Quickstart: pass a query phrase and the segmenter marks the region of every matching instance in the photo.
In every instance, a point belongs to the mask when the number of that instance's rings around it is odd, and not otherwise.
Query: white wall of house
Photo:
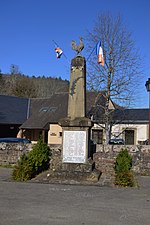
[[[148,139],[148,125],[144,124],[117,124],[112,127],[112,138],[123,138],[125,141],[125,135],[124,130],[134,130],[134,144],[140,144],[140,142],[142,142]],[[48,134],[48,144],[62,144],[62,127],[57,124],[50,124],[49,127],[50,128]],[[91,129],[98,130],[102,129],[102,126],[98,125],[99,124],[94,124],[93,128]],[[105,141],[104,131],[103,134],[103,141]]]
[[[139,143],[144,141],[148,139],[148,125],[144,124],[117,124],[119,125],[114,125],[112,129],[112,134],[113,134],[112,138],[118,136],[119,134],[119,137],[125,139],[125,133],[122,131],[127,130],[134,130],[134,132],[135,136],[134,134],[135,143],[133,144],[139,144]]]
[[[140,141],[144,141],[148,139],[148,127],[149,129],[148,125],[140,125],[142,126],[138,126],[137,140],[138,139]]]
[[[112,127],[112,137],[110,138],[121,138],[125,140],[125,130],[133,130],[134,132],[134,144],[140,144],[142,142],[147,140],[148,138],[148,125],[144,124],[117,124]],[[102,129],[103,125],[94,124],[93,128],[91,129],[99,130],[97,129]],[[103,131],[103,139],[105,142],[105,135]]]

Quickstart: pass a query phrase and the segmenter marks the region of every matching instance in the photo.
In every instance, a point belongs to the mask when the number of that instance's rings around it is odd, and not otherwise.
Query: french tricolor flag
[[[99,41],[96,46],[96,53],[98,57],[98,64],[102,65],[103,67],[104,65],[104,59],[103,50],[101,45],[101,41]]]
[[[61,48],[57,47],[55,49],[57,59],[58,58],[60,58],[63,52]]]

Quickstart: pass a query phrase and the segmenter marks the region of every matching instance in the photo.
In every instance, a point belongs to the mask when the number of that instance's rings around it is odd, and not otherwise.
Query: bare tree
[[[62,80],[61,77],[57,78],[47,77],[43,76],[41,77],[29,76],[19,73],[17,74],[0,74],[0,94],[13,96],[31,98],[46,98],[51,97],[54,93],[68,92],[69,86],[69,82],[66,80]]]
[[[14,64],[11,64],[10,68],[10,72],[12,75],[15,74],[21,74],[19,70],[19,66]]]
[[[42,98],[49,97],[56,93],[67,92],[68,92],[68,86],[69,86],[67,81],[62,80],[54,78],[49,77],[45,78],[47,77],[40,77],[38,78],[32,78],[34,82],[36,88],[37,96],[38,97]]]
[[[131,34],[125,26],[122,19],[121,15],[113,16],[109,13],[103,13],[98,15],[95,25],[92,30],[88,32],[87,40],[88,52],[92,52],[92,50],[96,44],[100,39],[104,53],[104,57],[105,63],[104,67],[98,64],[96,59],[96,55],[91,55],[88,61],[88,71],[87,84],[90,90],[103,91],[105,92],[105,106],[102,106],[104,110],[104,126],[106,134],[106,143],[108,143],[111,135],[112,120],[113,110],[109,110],[109,104],[110,100],[118,104],[126,107],[130,105],[132,100],[135,93],[135,85],[137,86],[139,81],[140,81],[139,77],[141,76],[141,62],[139,53],[135,47],[135,43],[132,38]]]
[[[1,90],[0,91],[1,94],[10,95],[12,95],[12,92],[16,86],[16,83],[19,78],[20,80],[20,76],[22,75],[16,74],[10,74],[12,75],[8,74],[3,74],[2,77],[2,83],[3,85]]]
[[[37,96],[37,91],[34,83],[32,79],[26,76],[21,75],[19,76],[18,74],[18,79],[16,81],[15,85],[12,90],[12,95],[19,97],[34,98],[38,97]]]

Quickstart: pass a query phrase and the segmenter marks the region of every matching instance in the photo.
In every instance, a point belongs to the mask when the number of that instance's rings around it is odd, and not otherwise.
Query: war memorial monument
[[[76,56],[71,60],[70,77],[69,95],[68,102],[68,106],[67,117],[60,120],[59,124],[62,128],[62,146],[60,154],[54,153],[50,165],[50,171],[53,171],[49,175],[49,179],[53,178],[54,180],[55,178],[61,182],[65,181],[67,182],[74,181],[79,183],[84,182],[98,182],[100,176],[100,172],[95,169],[93,160],[92,159],[92,153],[90,136],[92,124],[92,121],[86,117],[86,62],[85,58],[81,55],[84,45],[80,37],[80,42],[78,46],[73,40],[71,44],[72,49],[76,51]]]

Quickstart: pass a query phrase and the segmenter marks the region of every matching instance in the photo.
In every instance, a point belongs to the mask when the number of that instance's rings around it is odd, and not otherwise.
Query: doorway
[[[135,130],[125,130],[125,144],[128,145],[134,145],[135,143]]]

